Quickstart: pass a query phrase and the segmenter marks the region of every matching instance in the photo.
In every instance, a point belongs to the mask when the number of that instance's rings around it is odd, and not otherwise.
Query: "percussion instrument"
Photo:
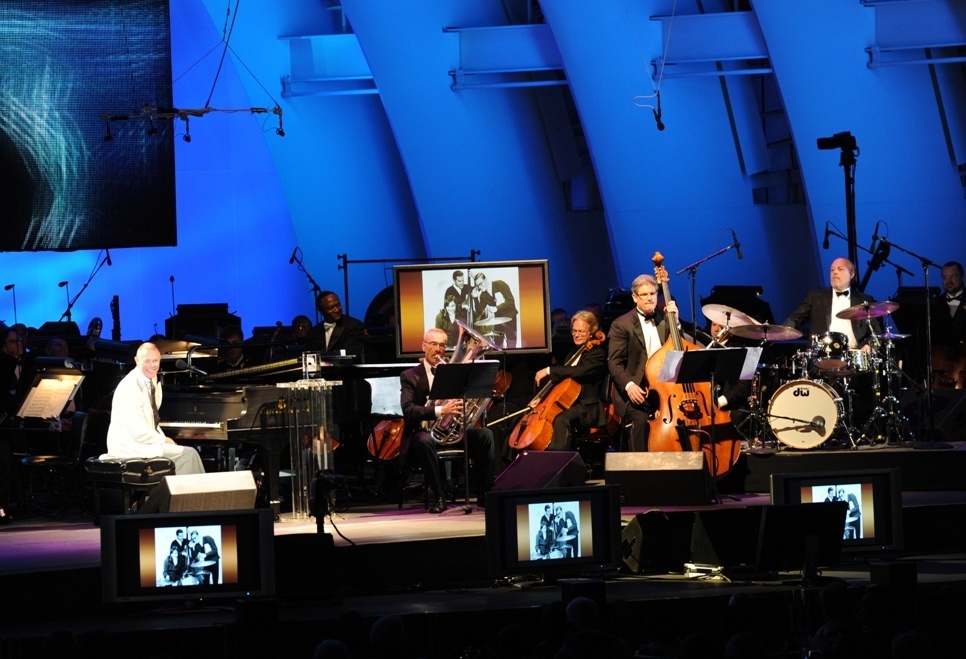
[[[768,406],[767,417],[772,434],[781,442],[793,448],[808,449],[817,447],[830,438],[844,412],[843,401],[831,387],[820,381],[806,380],[795,380],[786,383],[776,390]]]
[[[879,317],[887,315],[899,308],[899,304],[891,301],[884,301],[880,302],[865,302],[855,305],[837,313],[835,317],[848,320],[865,320]]]
[[[702,312],[708,320],[721,326],[726,327],[753,325],[758,325],[757,321],[738,310],[725,305],[715,304],[707,304],[702,307]]]
[[[828,331],[819,335],[813,335],[811,348],[813,356],[813,363],[815,367],[824,372],[833,372],[838,375],[844,375],[843,371],[849,368],[848,353],[848,337],[842,333]]]
[[[192,568],[202,568],[211,566],[215,565],[218,561],[210,560],[204,560],[202,561],[196,561],[189,566]]]
[[[783,341],[796,339],[802,337],[802,332],[792,327],[770,324],[763,324],[755,325],[744,325],[731,328],[731,333],[736,336],[755,340],[774,341]]]
[[[878,366],[878,357],[871,351],[867,351],[851,349],[847,351],[847,360],[850,368],[855,374],[864,373],[868,373]]]
[[[490,318],[486,318],[476,321],[474,324],[481,327],[497,325],[507,323],[512,319],[505,317],[492,317]]]

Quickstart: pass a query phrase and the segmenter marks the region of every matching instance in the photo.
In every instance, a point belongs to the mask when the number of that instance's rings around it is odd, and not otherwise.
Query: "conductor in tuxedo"
[[[340,300],[337,294],[331,291],[322,291],[316,299],[317,307],[323,316],[323,321],[312,328],[306,336],[306,346],[311,350],[330,355],[341,355],[354,356],[358,362],[362,362],[365,343],[365,328],[361,321],[343,314]]]
[[[876,317],[867,322],[861,319],[849,320],[838,318],[836,314],[856,305],[874,302],[874,298],[854,288],[855,267],[847,258],[839,257],[832,262],[830,270],[830,287],[814,290],[808,293],[803,301],[783,324],[790,327],[800,328],[807,323],[811,335],[821,335],[827,332],[838,332],[847,336],[849,349],[860,349],[866,352],[871,350],[870,342],[873,332],[881,333],[881,325]]]
[[[655,412],[647,397],[648,384],[645,371],[648,359],[663,346],[669,337],[670,331],[667,314],[673,314],[677,317],[677,306],[673,300],[666,301],[665,311],[657,311],[657,295],[658,285],[654,275],[642,274],[635,278],[631,287],[635,308],[614,320],[608,335],[608,368],[614,385],[612,397],[616,411],[624,424],[630,424],[628,449],[632,451],[648,451],[649,420]]]
[[[422,344],[424,357],[419,364],[400,373],[400,401],[405,423],[404,433],[400,448],[400,458],[403,463],[414,458],[423,471],[427,486],[434,499],[429,509],[429,513],[442,513],[447,507],[440,476],[440,467],[437,453],[438,443],[429,430],[437,419],[445,415],[462,415],[463,400],[430,401],[429,396],[437,367],[441,362],[447,346],[447,335],[442,329],[432,328],[424,333]],[[493,469],[495,454],[493,432],[486,428],[467,428],[465,434],[469,455],[474,461],[476,467],[477,489],[477,504],[483,506],[485,493],[490,489],[494,478]]]

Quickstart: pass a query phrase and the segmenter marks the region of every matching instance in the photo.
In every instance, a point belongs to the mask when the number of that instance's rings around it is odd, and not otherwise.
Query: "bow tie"
[[[656,315],[655,313],[647,314],[644,313],[639,310],[637,312],[639,316],[643,318],[646,321],[655,321]]]
[[[947,295],[946,298],[947,302],[952,301],[961,301],[963,297],[963,292],[958,293],[960,294],[954,295]]]
[[[431,366],[430,369],[431,374],[435,375],[436,373],[437,367],[435,366]]]
[[[836,296],[842,297],[843,296],[848,296],[850,292],[849,290],[844,290],[846,291],[835,291]]]

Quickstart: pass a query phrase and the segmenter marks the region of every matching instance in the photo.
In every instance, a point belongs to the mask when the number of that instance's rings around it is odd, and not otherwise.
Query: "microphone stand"
[[[926,313],[926,377],[925,384],[927,407],[928,427],[923,429],[921,441],[914,444],[914,448],[952,448],[947,444],[937,442],[935,438],[937,431],[935,427],[933,385],[933,371],[931,309],[931,302],[929,286],[929,267],[933,266],[942,271],[942,266],[925,257],[918,254],[886,239],[880,240],[919,260],[923,269],[924,281],[924,294]]]
[[[300,257],[296,255],[294,262],[298,265],[298,269],[305,274],[311,286],[311,290],[313,291],[313,307],[315,310],[316,325],[320,322],[319,317],[319,310],[317,304],[318,297],[321,292],[321,288],[313,278],[310,273],[306,270]]]
[[[828,229],[829,236],[834,236],[843,240],[850,246],[850,252],[853,247],[861,250],[873,256],[875,255],[875,250],[871,250],[850,240],[847,236],[844,236],[835,229]],[[896,269],[897,276],[901,285],[901,275],[905,274],[913,277],[913,273],[892,261],[886,258],[881,261],[882,264],[888,264]],[[889,242],[886,238],[881,238],[879,241],[888,245],[898,247],[893,243]],[[863,291],[869,277],[867,275],[861,287]],[[856,273],[858,276],[858,269]]]
[[[61,321],[65,319],[69,322],[71,322],[71,310],[79,298],[84,292],[101,268],[107,263],[108,257],[105,256],[95,268],[92,272],[87,281],[83,285],[81,289],[73,299],[70,299],[69,294],[69,286],[67,286],[68,305],[65,311],[60,318]]]
[[[696,276],[697,268],[704,263],[723,254],[728,251],[735,248],[735,244],[731,244],[676,272],[675,275],[680,275],[687,271],[689,275],[690,309],[692,317],[692,340],[697,341],[697,330],[696,295],[695,291],[696,285]],[[667,304],[667,299],[664,304]]]
[[[14,324],[18,324],[17,313],[16,297],[15,290],[15,284],[11,284],[9,287],[12,293],[13,302],[14,318]]]

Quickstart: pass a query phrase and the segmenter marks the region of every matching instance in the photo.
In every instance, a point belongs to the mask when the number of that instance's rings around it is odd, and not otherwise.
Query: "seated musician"
[[[216,369],[218,373],[228,373],[256,365],[244,348],[244,338],[242,329],[237,325],[228,325],[221,330],[221,339],[228,344],[233,344],[231,348],[220,348],[218,352],[218,359]]]
[[[835,314],[857,305],[874,302],[874,298],[862,292],[853,286],[855,275],[854,265],[847,258],[839,257],[832,262],[830,270],[830,288],[817,289],[808,293],[800,305],[782,324],[799,329],[805,324],[809,324],[809,330],[812,335],[820,335],[826,332],[838,332],[847,336],[849,348],[859,349],[868,353],[873,332],[881,333],[881,326],[877,317],[871,319],[871,326],[863,320],[838,318]]]
[[[671,333],[666,314],[677,314],[677,306],[673,300],[667,301],[664,312],[657,310],[658,284],[654,275],[642,274],[635,278],[631,286],[635,308],[614,320],[608,335],[608,365],[614,387],[613,400],[617,413],[625,424],[630,424],[629,451],[647,451],[650,430],[649,419],[655,411],[647,399],[648,384],[645,369],[649,357],[658,351],[668,339]]]
[[[107,436],[107,453],[104,458],[139,458],[164,457],[173,461],[177,475],[205,473],[204,466],[198,453],[194,448],[180,445],[166,436],[159,426],[160,419],[158,411],[162,401],[161,383],[156,379],[161,359],[159,349],[152,343],[142,343],[135,354],[135,367],[118,383],[113,396],[111,419]]]
[[[578,423],[584,427],[594,427],[604,423],[604,412],[599,389],[607,374],[607,353],[604,344],[594,338],[599,329],[595,313],[581,309],[571,317],[571,334],[574,347],[563,364],[549,366],[539,370],[534,376],[538,388],[547,377],[555,386],[569,378],[579,385],[579,397],[570,407],[559,412],[553,421],[553,435],[547,450],[571,450],[571,424]],[[542,401],[534,399],[529,406],[534,407]]]
[[[938,350],[933,351],[933,366],[935,375],[934,386],[938,388],[961,388],[965,386],[963,372],[966,367],[966,305],[964,299],[964,273],[962,264],[956,261],[949,261],[942,266],[943,293],[939,297],[943,310],[947,312],[943,317],[936,318],[935,324]]]
[[[437,367],[445,353],[447,336],[443,330],[431,328],[424,333],[422,345],[424,352],[424,357],[419,364],[403,372],[400,376],[401,391],[400,401],[405,423],[404,433],[400,448],[400,459],[404,465],[409,458],[414,458],[423,471],[426,485],[434,499],[429,509],[429,513],[442,513],[447,507],[440,475],[440,468],[437,452],[437,441],[428,430],[437,419],[445,415],[462,415],[463,400],[430,401],[429,395]],[[477,484],[477,503],[482,506],[485,494],[492,484],[495,454],[493,432],[485,428],[467,428],[465,432],[470,457],[475,461]]]
[[[323,322],[317,324],[306,335],[306,346],[309,350],[331,355],[339,355],[354,356],[358,362],[364,362],[365,332],[364,324],[359,320],[343,314],[340,300],[337,294],[331,291],[322,291],[316,299],[317,308],[323,314]]]
[[[736,428],[744,435],[744,426],[749,413],[748,406],[748,399],[751,394],[752,380],[736,380],[725,382],[716,383],[716,403],[719,409],[731,412],[731,419]],[[711,320],[709,327],[709,334],[713,341],[704,347],[754,347],[759,344],[753,340],[732,335],[726,327]]]

